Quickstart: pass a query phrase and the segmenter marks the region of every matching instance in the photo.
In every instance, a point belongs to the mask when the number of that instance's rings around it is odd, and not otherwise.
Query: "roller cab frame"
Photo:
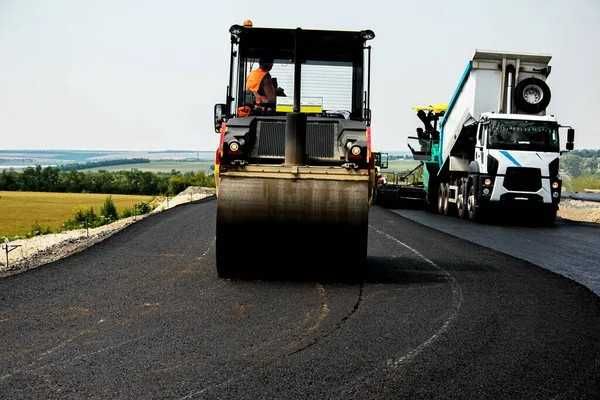
[[[316,262],[324,267],[354,268],[363,264],[366,258],[368,219],[368,210],[373,191],[375,172],[370,142],[370,70],[371,48],[365,43],[374,37],[373,31],[339,31],[259,28],[234,25],[229,29],[231,45],[228,86],[224,103],[215,105],[215,130],[220,134],[220,143],[216,154],[215,171],[217,186],[217,270],[220,277],[231,277],[244,270],[254,270],[264,265],[274,265],[280,268]],[[246,90],[246,80],[251,71],[258,68],[260,59],[272,59],[273,67],[269,73],[277,90],[275,102],[257,104],[253,93]]]

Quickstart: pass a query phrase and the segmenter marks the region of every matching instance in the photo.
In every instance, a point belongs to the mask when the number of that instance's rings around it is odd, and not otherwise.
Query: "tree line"
[[[159,173],[136,170],[122,171],[65,171],[55,167],[43,167],[39,166],[29,167],[19,172],[11,169],[0,172],[0,190],[13,191],[30,191],[53,192],[127,194],[154,195],[164,194],[169,195],[177,194],[188,186],[197,186],[214,187],[214,177],[201,172],[191,172],[183,173],[173,170],[168,173]]]
[[[93,161],[81,163],[71,163],[63,165],[60,168],[63,170],[79,170],[97,168],[111,166],[115,165],[134,164],[150,163],[150,160],[145,158],[133,158],[131,159],[115,159],[109,160]]]
[[[584,150],[576,152],[573,152],[566,154],[561,157],[561,167],[569,176],[574,177],[585,175],[600,175],[600,155],[598,156],[590,155],[593,150],[588,151],[591,153],[583,153],[585,155],[581,155]]]

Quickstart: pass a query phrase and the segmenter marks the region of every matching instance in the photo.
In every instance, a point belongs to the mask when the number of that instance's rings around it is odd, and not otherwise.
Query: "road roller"
[[[371,148],[370,69],[372,47],[366,43],[376,36],[371,30],[349,31],[268,28],[254,27],[249,20],[242,25],[234,25],[229,29],[230,39],[229,78],[225,102],[214,106],[214,127],[220,138],[215,161],[215,175],[217,187],[216,240],[216,264],[218,276],[229,279],[242,272],[269,266],[284,269],[296,267],[334,268],[356,272],[365,263],[367,252],[368,215],[375,181],[375,164]]]

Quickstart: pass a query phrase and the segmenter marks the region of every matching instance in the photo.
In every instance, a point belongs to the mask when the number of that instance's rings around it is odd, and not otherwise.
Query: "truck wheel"
[[[553,207],[551,208],[545,208],[542,212],[541,221],[544,226],[552,226],[555,224],[557,216],[557,211],[559,211],[555,208]]]
[[[442,213],[447,216],[450,215],[449,193],[449,184],[445,183],[444,185],[443,208]]]
[[[467,212],[469,220],[476,222],[481,220],[481,214],[477,203],[477,199],[475,191],[475,186],[471,185],[469,189],[467,201]]]
[[[458,191],[456,207],[457,207],[457,216],[462,219],[466,217],[467,216],[466,207],[466,197],[464,193],[465,184],[461,179],[461,183],[459,184]]]
[[[542,79],[531,77],[524,79],[518,83],[515,89],[515,102],[518,109],[525,112],[536,114],[546,109],[551,99],[551,93],[547,84]]]
[[[445,191],[445,187],[444,183],[439,183],[438,193],[437,210],[438,214],[444,214],[444,207]]]
[[[437,211],[437,198],[438,194],[436,188],[437,190],[437,181],[434,176],[430,175],[428,180],[428,184],[425,199],[425,206],[427,211],[434,213]]]

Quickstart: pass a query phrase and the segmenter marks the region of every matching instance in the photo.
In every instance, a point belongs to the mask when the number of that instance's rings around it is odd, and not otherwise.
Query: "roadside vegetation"
[[[11,169],[0,172],[0,190],[9,191],[26,191],[49,192],[78,193],[134,194],[141,195],[173,195],[183,190],[188,186],[195,186],[214,187],[214,177],[203,172],[189,172],[183,173],[174,170],[168,173],[157,173],[137,170],[121,171],[78,171],[74,170],[66,171],[56,167],[42,167],[38,166],[27,168],[19,172]]]
[[[152,196],[91,194],[75,193],[12,192],[2,191],[0,195],[0,238],[6,237],[12,239],[19,237],[29,237],[43,234],[59,232],[63,230],[78,229],[87,226],[91,228],[103,225],[125,217],[148,213],[153,207],[153,203],[159,200]]]
[[[586,189],[600,190],[600,150],[577,150],[561,156],[561,167],[566,175],[564,181],[564,186],[566,191],[580,192]]]
[[[150,163],[150,159],[138,158],[134,158],[130,159],[118,159],[98,161],[92,161],[81,163],[72,163],[61,166],[60,169],[67,171],[74,170],[81,170],[114,166],[123,166],[133,164],[145,164]]]
[[[106,166],[94,167],[87,167],[84,169],[96,171],[102,170],[111,171],[122,171],[135,169],[141,171],[159,173],[168,173],[174,170],[182,173],[193,172],[198,172],[211,173],[214,169],[213,161],[209,160],[150,160],[149,162],[121,164],[114,164]]]

